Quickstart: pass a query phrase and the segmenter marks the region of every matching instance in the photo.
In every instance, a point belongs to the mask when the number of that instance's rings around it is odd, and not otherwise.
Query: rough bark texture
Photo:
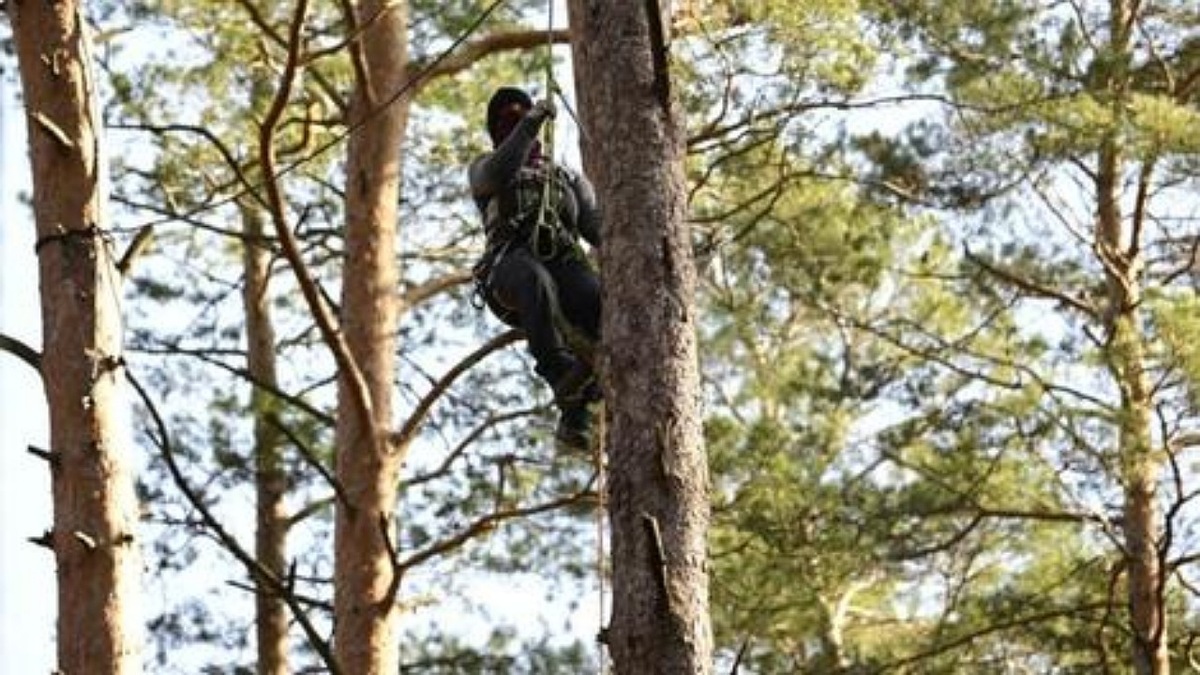
[[[695,271],[685,216],[684,128],[671,94],[663,27],[669,25],[667,8],[655,2],[604,2],[573,0],[569,3],[580,106],[586,131],[584,158],[604,212],[604,235],[601,253],[604,304],[602,364],[607,401],[613,576],[613,612],[608,644],[618,674],[710,673],[712,641],[708,610],[706,535],[709,520],[707,467],[702,442],[694,310]]]
[[[286,541],[289,528],[284,500],[287,483],[281,456],[281,435],[272,417],[276,409],[268,389],[277,389],[277,376],[274,332],[270,309],[269,283],[271,252],[264,242],[264,225],[261,214],[249,206],[242,211],[245,237],[244,264],[246,281],[243,290],[247,340],[247,367],[255,385],[251,398],[254,415],[254,440],[256,507],[255,557],[277,579],[286,575]],[[257,674],[262,675],[284,675],[288,674],[287,611],[283,600],[265,584],[259,582],[256,597],[256,618]]]
[[[139,560],[134,540],[137,512],[129,460],[119,298],[121,291],[105,220],[103,158],[87,27],[78,1],[51,2],[8,1],[27,110],[42,308],[43,354],[41,369],[50,416],[54,526],[49,540],[57,560],[58,602],[57,643],[58,672],[68,675],[131,673],[139,670],[137,621],[129,609],[138,589]]]
[[[348,503],[338,502],[335,533],[335,644],[337,660],[342,672],[358,675],[393,674],[399,671],[395,595],[399,582],[393,570],[392,548],[400,453],[389,445],[395,354],[396,295],[397,291],[396,235],[401,149],[408,113],[408,96],[388,102],[402,87],[407,56],[405,3],[368,0],[357,4],[357,19],[363,30],[350,124],[357,125],[348,149],[346,200],[347,216],[341,316],[345,339],[370,392],[369,410],[365,410],[349,392],[344,374],[339,380],[339,402],[336,433],[337,474]]]

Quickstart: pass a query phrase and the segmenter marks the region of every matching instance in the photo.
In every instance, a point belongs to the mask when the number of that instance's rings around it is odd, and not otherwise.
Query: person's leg
[[[586,366],[586,373],[578,379],[583,380],[587,389],[584,397],[591,402],[599,399],[599,390],[592,371],[599,340],[601,311],[600,283],[596,274],[586,262],[573,255],[568,255],[548,262],[546,268],[554,280],[558,293],[558,301],[562,317],[569,325],[563,327],[575,333],[575,339],[567,340],[568,346]]]
[[[513,247],[498,261],[492,271],[489,288],[493,301],[516,312],[518,325],[525,331],[529,350],[535,361],[535,369],[557,392],[565,378],[577,369],[577,361],[565,344],[555,324],[559,312],[557,287],[554,280],[540,261],[523,247]]]
[[[598,345],[600,322],[600,287],[598,278],[589,265],[574,256],[563,256],[547,262],[546,268],[555,281],[562,321],[566,324],[561,328],[575,332],[575,338],[567,341],[578,358],[578,366],[570,381],[570,391],[564,391],[558,403],[562,412],[557,436],[567,445],[584,448],[589,446],[592,413],[589,405],[601,399],[601,391],[593,370],[594,352]]]
[[[588,340],[594,345],[598,343],[600,332],[601,293],[599,279],[590,266],[575,256],[569,255],[551,262],[546,266],[558,289],[559,304],[564,318]]]

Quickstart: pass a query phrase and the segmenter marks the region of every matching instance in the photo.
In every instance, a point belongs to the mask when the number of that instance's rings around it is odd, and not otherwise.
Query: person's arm
[[[601,213],[593,186],[585,176],[576,172],[570,172],[572,188],[575,194],[578,210],[576,228],[580,235],[592,246],[597,248],[600,244],[602,225]]]
[[[484,155],[475,160],[470,167],[469,174],[472,196],[478,201],[492,197],[511,181],[526,161],[534,145],[542,125],[553,113],[549,106],[539,103],[520,121],[506,139],[492,152]]]

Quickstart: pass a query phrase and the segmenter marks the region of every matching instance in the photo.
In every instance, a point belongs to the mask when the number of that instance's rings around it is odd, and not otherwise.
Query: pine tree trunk
[[[707,466],[702,442],[694,310],[695,272],[686,220],[683,123],[673,102],[665,46],[669,12],[657,2],[602,3],[572,0],[570,6],[577,88],[586,131],[584,157],[604,211],[604,236],[601,251],[604,302],[602,364],[607,401],[613,577],[613,616],[607,637],[617,674],[703,674],[711,671],[712,636],[709,622],[706,536],[709,519]]]
[[[1162,562],[1159,552],[1163,524],[1158,502],[1158,478],[1162,470],[1164,457],[1154,449],[1151,430],[1152,392],[1147,377],[1143,336],[1140,329],[1141,280],[1138,261],[1123,245],[1125,234],[1117,198],[1119,193],[1120,155],[1115,143],[1108,143],[1099,154],[1100,166],[1097,175],[1098,208],[1097,229],[1097,249],[1105,259],[1109,340],[1106,349],[1109,367],[1121,395],[1117,421],[1117,437],[1124,497],[1122,525],[1127,579],[1127,593],[1133,644],[1132,662],[1137,675],[1167,675],[1170,671]]]
[[[254,383],[250,404],[254,413],[254,442],[256,505],[255,555],[260,564],[280,580],[286,575],[286,541],[289,528],[284,500],[287,483],[281,456],[281,435],[272,416],[277,409],[273,395],[263,388],[277,388],[277,375],[274,332],[270,309],[269,281],[271,253],[264,241],[264,224],[260,213],[250,206],[242,209],[245,238],[244,251],[245,284],[243,294],[246,322],[248,371]],[[257,587],[255,623],[256,627],[257,671],[258,675],[284,675],[288,674],[287,611],[283,600],[267,585],[259,583]]]
[[[129,608],[138,588],[139,557],[134,541],[137,509],[129,458],[120,310],[120,282],[106,230],[104,164],[87,25],[79,2],[64,0],[52,3],[23,0],[8,2],[27,110],[42,308],[43,354],[41,369],[49,411],[54,523],[50,541],[57,559],[58,603],[57,642],[58,671],[66,675],[133,673],[139,670],[137,624]]]
[[[399,671],[396,592],[399,582],[394,576],[391,555],[401,453],[389,445],[395,354],[396,297],[397,293],[396,235],[400,172],[400,151],[407,122],[408,98],[388,102],[403,85],[407,60],[407,11],[405,3],[367,0],[357,5],[357,19],[363,31],[350,123],[356,126],[348,150],[346,199],[347,217],[341,316],[346,341],[369,389],[369,410],[364,410],[350,394],[344,372],[340,378],[336,440],[338,477],[349,503],[338,502],[335,531],[335,643],[337,660],[343,672],[358,675],[392,675]]]
[[[1114,137],[1105,141],[1097,154],[1096,190],[1097,210],[1095,246],[1104,269],[1107,294],[1104,328],[1109,336],[1105,349],[1108,365],[1121,396],[1117,422],[1117,440],[1124,500],[1122,524],[1134,671],[1139,675],[1166,675],[1170,672],[1163,560],[1159,552],[1163,531],[1157,484],[1166,457],[1155,449],[1151,431],[1152,391],[1148,378],[1141,316],[1142,272],[1140,232],[1144,231],[1140,223],[1127,227],[1120,205],[1124,162],[1120,140]],[[1101,100],[1110,100],[1116,128],[1125,115],[1129,93],[1134,5],[1128,0],[1109,0],[1110,58],[1099,71],[1098,93]]]

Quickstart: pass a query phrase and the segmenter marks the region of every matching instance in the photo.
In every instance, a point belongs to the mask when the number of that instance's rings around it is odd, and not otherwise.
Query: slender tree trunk
[[[707,467],[702,443],[694,311],[695,272],[686,220],[683,125],[672,96],[666,49],[669,11],[657,2],[595,2],[570,0],[570,9],[578,93],[586,131],[585,159],[605,214],[601,260],[604,277],[603,372],[609,421],[606,442],[611,470],[610,516],[612,525],[613,611],[608,643],[618,674],[710,673],[712,640],[708,611],[706,536],[709,520]]]
[[[1170,672],[1164,588],[1163,561],[1159,551],[1163,527],[1157,484],[1164,458],[1154,447],[1151,431],[1152,393],[1147,377],[1139,314],[1141,283],[1139,265],[1132,246],[1125,248],[1122,241],[1125,230],[1116,197],[1121,163],[1115,143],[1109,143],[1101,152],[1097,183],[1099,198],[1096,244],[1107,270],[1108,306],[1106,310],[1110,338],[1106,349],[1109,366],[1121,395],[1117,436],[1124,495],[1122,527],[1124,535],[1128,597],[1133,646],[1132,660],[1135,672],[1141,675],[1165,675]]]
[[[287,478],[281,459],[281,434],[273,417],[277,409],[273,397],[264,387],[277,388],[275,337],[270,307],[269,283],[271,254],[264,240],[265,228],[261,214],[252,207],[243,207],[242,212],[245,240],[244,257],[245,281],[243,296],[246,320],[248,370],[255,384],[251,397],[251,406],[254,413],[254,442],[256,505],[256,526],[255,555],[260,564],[278,579],[286,575],[286,541],[289,527],[284,501],[287,488]],[[284,675],[288,673],[287,611],[284,601],[265,584],[259,582],[256,597],[257,672],[261,675]]]
[[[396,233],[402,145],[409,105],[407,95],[396,101],[388,101],[402,87],[407,56],[407,11],[405,3],[365,0],[357,5],[357,20],[364,33],[356,57],[356,87],[350,122],[356,126],[348,151],[346,199],[347,218],[341,316],[346,341],[366,381],[370,396],[369,411],[356,404],[344,376],[340,378],[336,441],[338,478],[344,488],[348,503],[338,503],[335,533],[335,587],[336,655],[342,671],[356,675],[395,674],[399,669],[396,592],[399,584],[392,563],[395,506],[401,453],[389,444],[395,364],[395,335],[397,282]]]
[[[1163,530],[1157,485],[1165,457],[1155,449],[1151,431],[1152,393],[1147,374],[1140,315],[1142,287],[1142,270],[1139,234],[1141,227],[1128,227],[1120,208],[1124,162],[1118,137],[1106,139],[1099,150],[1096,177],[1097,216],[1095,249],[1105,270],[1107,295],[1106,329],[1110,338],[1105,346],[1108,364],[1121,395],[1117,436],[1124,495],[1122,524],[1134,671],[1140,675],[1167,675],[1170,671],[1163,559],[1159,551]],[[1123,118],[1128,97],[1134,5],[1128,0],[1110,0],[1110,54],[1101,71],[1100,94],[1110,102],[1116,122]]]
[[[138,586],[139,559],[134,540],[137,510],[129,461],[120,310],[120,284],[106,227],[104,165],[87,26],[79,2],[8,1],[27,110],[42,307],[43,354],[41,369],[49,409],[54,527],[48,543],[54,548],[58,569],[57,671],[66,675],[131,673],[139,671],[137,622],[130,609]]]

